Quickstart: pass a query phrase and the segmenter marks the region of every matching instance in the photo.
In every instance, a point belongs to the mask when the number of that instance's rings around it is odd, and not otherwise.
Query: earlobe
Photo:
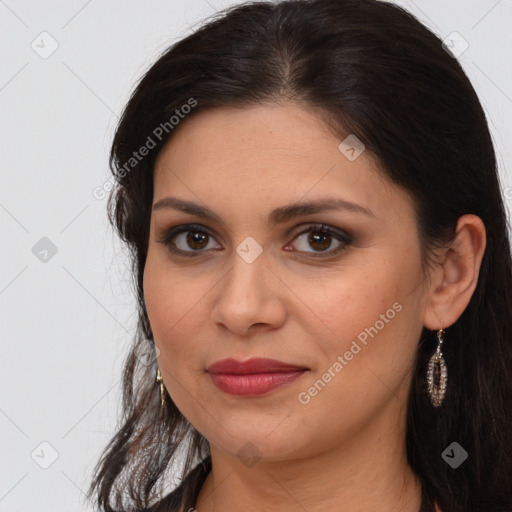
[[[481,265],[486,245],[486,231],[482,220],[478,216],[471,214],[465,214],[458,219],[455,237],[451,245],[445,249],[438,265],[432,272],[432,280],[424,315],[424,324],[428,329],[435,330],[448,327],[457,321],[468,305],[477,285]]]

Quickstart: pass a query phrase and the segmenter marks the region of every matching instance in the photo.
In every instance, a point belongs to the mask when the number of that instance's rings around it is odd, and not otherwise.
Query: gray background
[[[1,111],[0,196],[1,256],[0,268],[1,354],[0,366],[0,512],[48,512],[93,510],[84,500],[92,468],[115,429],[120,395],[121,366],[134,329],[134,305],[126,256],[107,222],[106,199],[96,199],[92,191],[110,178],[107,154],[117,119],[136,80],[166,46],[189,33],[196,24],[219,9],[238,2],[216,0],[120,1],[107,0],[37,1],[0,0],[0,104]],[[512,199],[511,149],[512,127],[512,66],[509,52],[512,47],[512,0],[414,0],[400,3],[444,39],[456,30],[470,46],[458,57],[475,87],[486,110],[498,155],[501,178],[508,208]]]

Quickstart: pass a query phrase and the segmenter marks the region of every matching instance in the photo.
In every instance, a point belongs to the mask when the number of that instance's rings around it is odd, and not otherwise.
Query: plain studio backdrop
[[[106,198],[95,192],[109,181],[108,152],[118,117],[136,81],[165,47],[188,34],[201,20],[230,5],[242,3],[224,0],[92,0],[54,1],[0,0],[0,127],[0,217],[1,233],[0,300],[1,322],[0,397],[0,512],[77,512],[94,510],[84,499],[94,464],[114,431],[119,408],[121,368],[135,328],[135,306],[126,254],[110,227],[106,216]],[[507,0],[398,1],[442,38],[455,41],[454,47],[486,110],[497,152],[500,174],[509,210],[512,199],[512,154],[509,142],[512,138],[512,66],[509,54],[512,43],[512,2]]]

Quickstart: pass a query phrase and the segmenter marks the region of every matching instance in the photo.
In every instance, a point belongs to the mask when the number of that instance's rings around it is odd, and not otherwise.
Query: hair
[[[481,218],[486,228],[486,246],[475,291],[463,313],[446,331],[443,351],[448,369],[448,387],[443,405],[434,409],[426,391],[426,367],[436,345],[435,332],[423,328],[418,345],[407,410],[406,444],[408,461],[422,485],[422,511],[431,511],[435,502],[446,512],[502,512],[512,510],[512,265],[506,213],[500,186],[496,158],[484,111],[473,88],[457,59],[444,48],[442,40],[402,7],[380,0],[286,0],[279,2],[248,2],[217,13],[191,34],[168,47],[141,78],[127,104],[116,129],[109,160],[115,183],[107,204],[110,221],[129,251],[138,303],[137,329],[123,372],[122,420],[98,462],[87,497],[94,496],[102,511],[150,510],[175,511],[190,508],[212,464],[207,440],[184,417],[167,394],[164,408],[160,408],[159,386],[155,382],[157,360],[143,294],[143,274],[147,253],[153,193],[153,171],[156,157],[175,132],[191,118],[211,108],[256,106],[290,100],[315,111],[341,139],[354,133],[378,164],[380,173],[412,196],[420,234],[422,261],[426,268],[436,247],[447,247],[454,239],[457,219],[468,212]],[[466,450],[469,458],[455,470],[440,455],[454,440]],[[181,484],[155,505],[170,466],[181,463]],[[134,159],[134,151],[151,146],[145,157]],[[143,352],[151,362],[143,362]]]

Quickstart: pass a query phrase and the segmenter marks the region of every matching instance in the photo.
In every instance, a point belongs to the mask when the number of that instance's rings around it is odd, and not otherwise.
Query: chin
[[[304,439],[304,430],[299,428],[300,424],[290,425],[290,418],[285,419],[273,417],[265,421],[255,417],[251,418],[245,413],[245,419],[238,421],[222,421],[222,427],[217,424],[213,429],[211,423],[203,430],[199,429],[204,437],[219,450],[238,458],[248,465],[260,461],[271,462],[296,458],[306,454],[307,448],[311,447],[312,439]]]

